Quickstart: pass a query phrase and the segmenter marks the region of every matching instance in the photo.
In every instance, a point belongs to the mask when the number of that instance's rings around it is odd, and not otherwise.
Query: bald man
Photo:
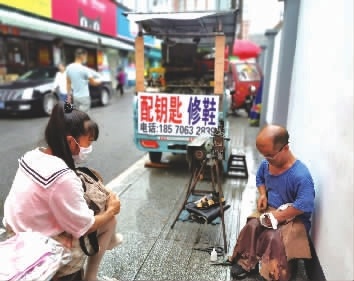
[[[259,194],[257,202],[257,211],[248,218],[247,223],[240,233],[231,259],[232,264],[231,275],[236,278],[246,277],[248,273],[256,269],[258,262],[260,266],[260,275],[266,280],[288,281],[291,277],[291,265],[288,261],[297,258],[311,258],[308,240],[308,232],[311,226],[310,218],[314,208],[315,193],[313,180],[307,167],[293,155],[289,147],[289,133],[285,128],[277,125],[268,125],[261,129],[256,138],[256,148],[265,158],[260,165],[256,177],[256,183]]]

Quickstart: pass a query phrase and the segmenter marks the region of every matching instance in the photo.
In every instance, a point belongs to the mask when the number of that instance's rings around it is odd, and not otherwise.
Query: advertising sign
[[[188,95],[172,94],[154,93],[138,92],[138,133],[144,134],[174,136],[187,136],[210,135],[217,129],[218,121],[219,95]]]
[[[41,16],[49,18],[51,18],[52,14],[52,8],[51,6],[52,0],[38,0],[34,1],[14,0],[0,0],[0,4],[1,4],[31,13]]]
[[[111,0],[52,0],[52,19],[61,22],[80,27],[103,34],[116,37],[116,6]]]

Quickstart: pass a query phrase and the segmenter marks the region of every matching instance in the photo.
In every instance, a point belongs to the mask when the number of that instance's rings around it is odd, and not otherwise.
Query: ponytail
[[[64,108],[62,103],[58,103],[53,109],[50,119],[45,130],[45,138],[48,145],[51,149],[54,156],[56,156],[60,158],[67,164],[69,168],[74,169],[75,165],[73,160],[71,151],[67,142],[67,137],[66,139],[67,134],[65,126]]]
[[[90,117],[85,113],[81,111],[73,109],[71,105],[62,103],[64,102],[59,102],[53,109],[50,119],[45,130],[45,138],[48,145],[51,149],[54,156],[61,158],[67,165],[70,169],[75,169],[75,164],[73,159],[72,154],[67,141],[67,136],[70,135],[76,139],[83,135],[92,134],[91,129],[96,128],[93,130],[96,134],[96,140],[98,136],[98,127],[96,123],[90,119]],[[85,121],[90,121],[89,132],[85,127]],[[68,105],[69,105],[70,110],[68,110]]]

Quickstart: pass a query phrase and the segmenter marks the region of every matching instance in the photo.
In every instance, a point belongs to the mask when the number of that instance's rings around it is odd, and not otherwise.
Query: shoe
[[[220,201],[223,205],[226,203],[224,198],[223,197],[219,198],[219,192],[212,192],[212,193],[207,195],[196,201],[194,203],[198,209],[208,209],[212,207],[220,204]]]
[[[244,269],[238,264],[236,263],[237,264],[233,264],[230,271],[232,277],[237,279],[244,278],[247,274],[248,272]]]
[[[123,235],[120,233],[116,233],[112,238],[109,245],[108,244],[107,250],[111,250],[117,247],[123,243]]]

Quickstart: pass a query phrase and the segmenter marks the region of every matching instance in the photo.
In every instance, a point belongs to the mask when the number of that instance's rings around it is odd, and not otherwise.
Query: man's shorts
[[[91,107],[91,100],[90,96],[84,97],[75,97],[74,95],[74,105],[76,109],[84,112],[88,112]]]

